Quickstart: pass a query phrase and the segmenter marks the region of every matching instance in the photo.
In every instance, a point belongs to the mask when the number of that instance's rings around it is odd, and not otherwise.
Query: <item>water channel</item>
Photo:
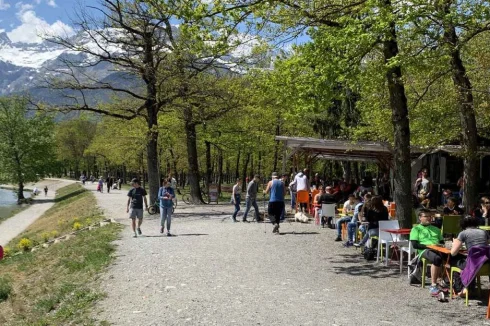
[[[12,213],[12,211],[19,207],[17,204],[17,198],[16,194],[13,190],[0,188],[0,220],[8,216]],[[30,197],[30,192],[24,192],[24,196],[27,197],[25,198]]]

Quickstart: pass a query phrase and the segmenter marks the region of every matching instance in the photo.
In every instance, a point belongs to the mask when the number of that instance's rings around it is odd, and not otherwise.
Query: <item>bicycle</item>
[[[189,204],[187,205],[191,204],[191,196],[190,192],[185,192],[182,196],[182,201],[183,199],[184,203]],[[204,201],[204,202],[209,203],[209,199],[207,194],[202,188],[201,190],[201,195]]]
[[[155,214],[160,212],[160,208],[164,207],[160,205],[160,201],[158,198],[153,204],[148,207],[148,213],[151,215]],[[175,197],[175,202],[173,202],[172,211],[173,214],[177,205],[177,201]]]

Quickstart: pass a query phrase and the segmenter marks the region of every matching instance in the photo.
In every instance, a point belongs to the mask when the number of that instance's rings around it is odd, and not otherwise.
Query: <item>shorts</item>
[[[144,210],[141,208],[131,208],[129,212],[129,217],[130,219],[134,219],[136,218],[141,219],[143,218],[143,214]]]
[[[442,258],[439,253],[436,252],[429,249],[427,249],[422,253],[421,258],[425,258],[428,262],[436,266],[437,267],[441,267],[442,263]]]

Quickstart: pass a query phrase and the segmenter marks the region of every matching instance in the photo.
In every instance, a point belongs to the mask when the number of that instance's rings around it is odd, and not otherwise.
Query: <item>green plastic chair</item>
[[[461,230],[460,227],[460,222],[461,216],[459,215],[447,215],[443,216],[443,223],[441,231],[442,235],[452,234],[453,236],[454,237],[458,235]]]
[[[484,264],[480,269],[477,274],[476,278],[477,282],[477,285],[478,295],[481,296],[481,283],[480,276],[490,276],[490,265],[488,264]],[[462,269],[455,267],[451,267],[450,274],[450,294],[452,299],[453,297],[453,273],[456,272],[461,273]],[[467,289],[466,288],[465,305],[468,306],[469,294],[469,290]]]
[[[426,274],[427,266],[431,266],[431,264],[424,258],[422,258],[422,288],[425,288],[426,278]]]

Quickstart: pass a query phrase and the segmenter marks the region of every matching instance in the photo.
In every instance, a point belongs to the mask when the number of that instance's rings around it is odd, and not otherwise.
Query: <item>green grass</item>
[[[12,326],[17,325],[96,325],[90,315],[95,303],[105,295],[98,290],[97,278],[99,274],[109,265],[113,258],[114,247],[112,243],[118,236],[122,226],[113,223],[90,231],[81,231],[76,237],[34,252],[29,252],[0,261],[0,325]],[[53,208],[45,214],[43,224],[49,230],[58,228],[58,216],[71,213],[74,208],[80,208],[89,202],[95,205],[95,198],[90,192],[80,191],[79,187],[69,186],[59,190],[57,196],[58,200]],[[88,217],[102,219],[101,215],[94,217],[92,210],[77,210],[78,219],[82,219]],[[33,236],[46,230],[41,230],[38,225],[36,229],[38,233],[31,231],[30,235]],[[7,298],[2,301],[2,296]]]

